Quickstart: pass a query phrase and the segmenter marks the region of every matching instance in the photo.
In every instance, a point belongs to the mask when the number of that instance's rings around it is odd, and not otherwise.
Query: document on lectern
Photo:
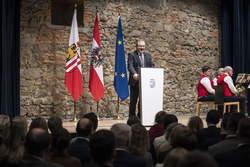
[[[141,68],[140,73],[140,90],[141,110],[141,120],[143,125],[146,126],[150,126],[154,125],[154,120],[156,113],[163,110],[163,97],[164,77],[164,69],[162,68]]]

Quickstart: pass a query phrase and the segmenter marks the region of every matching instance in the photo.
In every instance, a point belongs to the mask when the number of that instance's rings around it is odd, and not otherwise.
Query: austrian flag
[[[89,84],[89,88],[92,95],[95,100],[96,101],[100,100],[104,95],[104,88],[103,75],[102,58],[101,53],[100,38],[99,31],[98,14],[96,14],[94,29],[93,39],[92,48],[91,58],[90,65]]]
[[[76,14],[76,10],[75,8],[70,32],[70,36],[69,43],[68,52],[66,60],[66,65],[65,80],[65,84],[68,90],[76,102],[79,101],[79,96],[83,93],[82,82],[82,73],[80,56],[79,37],[78,32],[78,28]]]

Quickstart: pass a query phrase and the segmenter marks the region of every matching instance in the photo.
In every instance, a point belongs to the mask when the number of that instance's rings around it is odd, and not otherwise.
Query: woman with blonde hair
[[[146,129],[143,125],[137,124],[135,124],[131,126],[132,133],[131,142],[129,147],[129,151],[131,154],[136,156],[145,158],[147,161],[147,167],[152,167],[154,166],[152,156],[148,151],[150,146],[148,133]]]

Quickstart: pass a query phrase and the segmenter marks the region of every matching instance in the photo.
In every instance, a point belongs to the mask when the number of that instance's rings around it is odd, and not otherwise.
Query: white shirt
[[[217,86],[217,78],[214,78],[213,81],[214,82],[214,86]]]
[[[208,77],[203,77],[205,78],[202,78],[200,82],[206,89],[210,94],[215,94],[215,90],[212,88],[211,83]]]
[[[237,94],[239,93],[235,87],[233,83],[233,81],[231,77],[227,74],[228,75],[224,78],[224,82],[227,83],[227,84],[229,88],[232,93]]]

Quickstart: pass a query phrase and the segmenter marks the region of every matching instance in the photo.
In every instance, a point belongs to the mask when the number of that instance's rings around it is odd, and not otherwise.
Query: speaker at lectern
[[[151,126],[154,124],[154,120],[156,113],[163,110],[163,97],[164,77],[164,69],[162,68],[141,68],[139,71],[139,77],[140,75],[139,82],[140,92],[141,118],[142,124],[145,126]]]

